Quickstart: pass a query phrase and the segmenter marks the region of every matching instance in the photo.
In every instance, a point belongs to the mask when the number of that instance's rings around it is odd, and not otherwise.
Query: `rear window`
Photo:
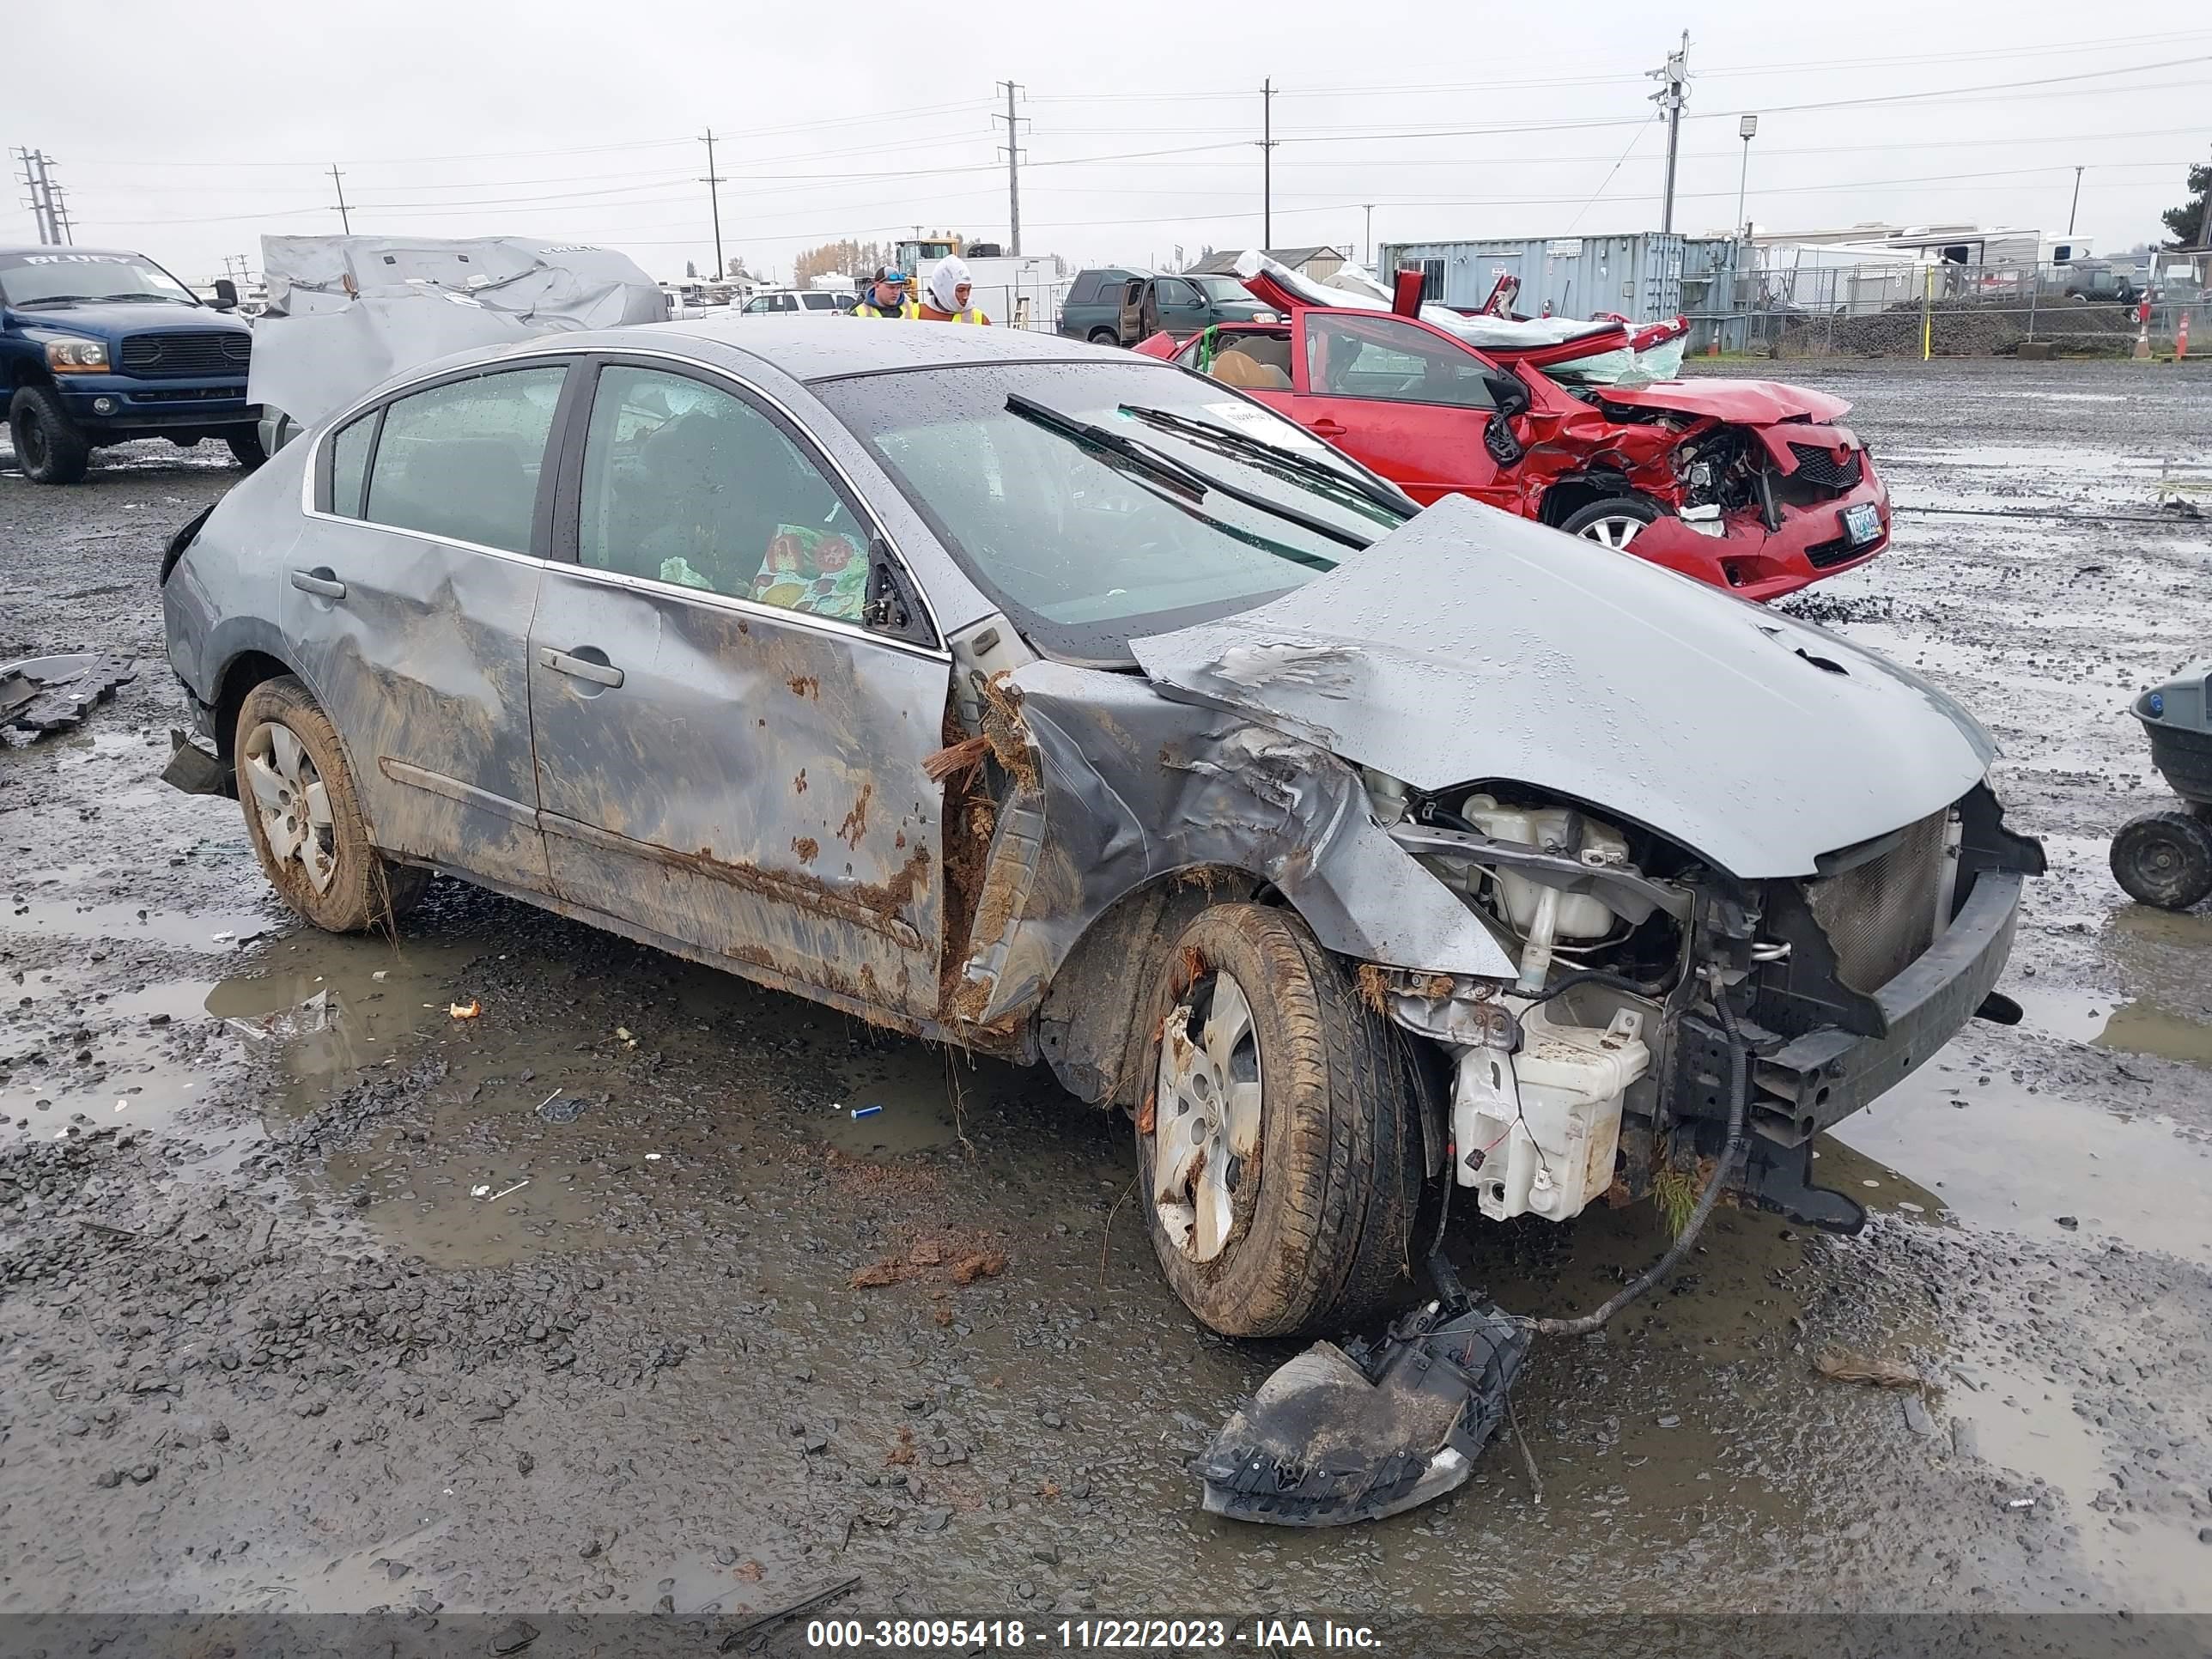
[[[557,366],[512,370],[447,383],[398,399],[386,406],[368,485],[365,519],[381,525],[518,553],[530,551],[537,491],[546,447],[566,370]]]

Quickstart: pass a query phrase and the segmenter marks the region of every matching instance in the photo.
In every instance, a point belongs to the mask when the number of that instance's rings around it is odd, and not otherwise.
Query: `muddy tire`
[[[373,846],[337,732],[301,681],[285,675],[264,682],[246,694],[235,727],[234,760],[239,794],[256,854],[270,884],[288,907],[319,928],[337,933],[359,933],[403,917],[419,901],[429,881],[429,872],[387,861]]]
[[[2172,811],[2147,814],[2126,824],[2114,838],[2110,853],[2111,868],[2118,884],[2136,902],[2170,910],[2187,910],[2212,896],[2212,821],[2188,812]]]
[[[1224,1335],[1261,1338],[1349,1325],[1371,1312],[1408,1281],[1412,1234],[1421,1193],[1419,1122],[1391,1026],[1362,1001],[1353,975],[1287,910],[1237,902],[1203,911],[1168,953],[1151,1002],[1146,1059],[1146,1096],[1137,1119],[1139,1188],[1152,1241],[1169,1284],[1200,1321]]]
[[[1640,531],[1662,516],[1657,505],[1641,496],[1625,495],[1595,501],[1572,514],[1559,526],[1563,532],[1591,540],[1619,550],[1627,550]]]
[[[70,418],[57,392],[52,387],[33,385],[18,388],[9,403],[10,437],[17,465],[29,480],[37,483],[64,485],[81,482],[87,474],[91,446]]]
[[[1088,339],[1091,343],[1109,346],[1118,346],[1121,343],[1118,332],[1114,330],[1100,327],[1091,331]]]

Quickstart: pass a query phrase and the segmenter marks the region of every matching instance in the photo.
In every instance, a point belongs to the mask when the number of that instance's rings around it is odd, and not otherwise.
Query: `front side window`
[[[681,375],[631,366],[611,366],[602,370],[594,396],[583,465],[577,556],[582,565],[848,622],[860,622],[866,595],[869,537],[830,481],[769,415],[728,392]]]
[[[1315,394],[1491,410],[1495,406],[1484,380],[1488,365],[1464,348],[1400,319],[1325,313],[1308,316],[1305,322],[1310,387]]]
[[[362,516],[379,524],[522,554],[531,550],[535,504],[544,458],[566,369],[551,366],[498,372],[447,383],[398,398],[386,407]]]

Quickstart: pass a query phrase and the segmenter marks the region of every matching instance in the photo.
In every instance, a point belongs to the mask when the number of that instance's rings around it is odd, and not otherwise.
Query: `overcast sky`
[[[268,234],[336,232],[335,162],[359,233],[536,235],[620,246],[659,276],[713,264],[703,131],[715,129],[725,252],[786,274],[796,251],[840,236],[890,238],[921,226],[1006,240],[1003,79],[1022,84],[1024,249],[1083,262],[1158,259],[1260,240],[1261,81],[1274,81],[1274,244],[1364,247],[1370,202],[1376,240],[1656,229],[1665,150],[1646,76],[1689,29],[1692,87],[1682,131],[1677,228],[1723,231],[1735,216],[1741,112],[1762,114],[1750,154],[1748,214],[1763,229],[1956,220],[2064,230],[2080,166],[2079,233],[2113,250],[2160,234],[2159,211],[2183,199],[2186,166],[2212,159],[2212,30],[2197,8],[2100,9],[2033,0],[1983,9],[1866,0],[1843,8],[1707,0],[1672,10],[1613,3],[1452,9],[1299,0],[1252,3],[983,9],[951,3],[496,6],[384,0],[372,9],[104,3],[11,8],[0,140],[52,155],[82,244],[133,246],[201,281]],[[0,216],[0,243],[36,240],[19,185]]]

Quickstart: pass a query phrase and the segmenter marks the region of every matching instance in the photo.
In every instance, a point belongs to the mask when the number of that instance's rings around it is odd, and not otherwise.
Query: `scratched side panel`
[[[531,684],[538,745],[540,795],[556,890],[571,902],[618,915],[732,959],[909,1015],[933,1013],[943,917],[937,786],[921,766],[939,743],[950,671],[946,662],[675,592],[616,584],[574,570],[550,570],[534,635]],[[623,672],[622,686],[605,689],[537,664],[535,647],[599,655]]]
[[[536,562],[460,549],[369,525],[313,520],[276,576],[285,632],[294,648],[293,660],[348,744],[360,799],[378,844],[392,851],[536,892],[550,884],[543,839],[534,824],[535,790],[524,651],[541,574]],[[334,600],[301,592],[289,581],[289,569],[327,568],[348,589]]]

